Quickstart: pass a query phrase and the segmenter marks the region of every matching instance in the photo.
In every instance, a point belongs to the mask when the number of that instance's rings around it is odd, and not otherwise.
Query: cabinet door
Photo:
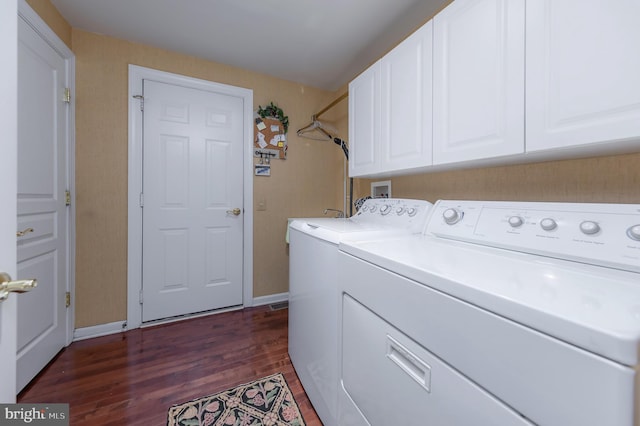
[[[458,162],[520,153],[524,151],[524,33],[525,13],[524,0],[456,0],[434,18],[434,89],[433,156],[434,164]]]
[[[526,12],[527,82],[526,98],[527,140],[527,152],[640,137],[640,23],[640,2],[636,0],[599,1],[593,0],[536,0],[527,2]]]
[[[379,153],[378,155],[380,132],[380,105],[379,101],[380,83],[380,63],[378,62],[364,72],[349,84],[349,148],[350,152],[349,163],[349,176],[355,177],[379,172]]]
[[[381,60],[381,119],[380,166],[382,171],[386,172],[427,166],[432,164],[431,144],[432,140],[432,56],[433,28],[431,20],[396,47]]]

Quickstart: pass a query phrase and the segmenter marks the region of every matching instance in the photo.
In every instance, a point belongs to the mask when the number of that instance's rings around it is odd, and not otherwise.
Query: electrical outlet
[[[262,199],[258,201],[256,210],[259,211],[265,211],[267,210],[267,206],[266,199]]]

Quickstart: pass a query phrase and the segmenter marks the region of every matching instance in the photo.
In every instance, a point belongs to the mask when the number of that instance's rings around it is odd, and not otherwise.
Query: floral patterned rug
[[[301,413],[282,374],[278,373],[210,396],[173,406],[169,409],[167,426],[282,426],[286,425],[297,426],[305,426]]]

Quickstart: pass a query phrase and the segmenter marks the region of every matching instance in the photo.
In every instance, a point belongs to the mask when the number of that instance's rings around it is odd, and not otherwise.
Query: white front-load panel
[[[337,288],[337,261],[338,253],[337,246],[329,242],[312,237],[293,228],[290,234],[291,245],[296,248],[290,251],[289,325],[289,354],[298,376],[321,421],[327,426],[336,425],[338,377],[338,314],[339,296]]]
[[[553,338],[431,288],[425,274],[421,283],[413,281],[345,253],[340,253],[341,290],[357,300],[434,355],[536,424],[551,426],[579,425],[584,426],[634,426],[634,402],[636,374],[634,370]],[[439,281],[436,270],[432,275],[434,281]]]
[[[438,358],[349,296],[344,294],[342,324],[342,378],[343,390],[369,424],[414,426],[431,425],[485,425],[500,426],[531,425],[531,423]]]

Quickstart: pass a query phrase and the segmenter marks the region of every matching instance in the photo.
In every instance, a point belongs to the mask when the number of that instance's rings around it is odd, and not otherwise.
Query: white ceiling
[[[423,23],[450,0],[107,0],[50,0],[73,27],[191,55],[327,90],[336,90],[353,78]]]

